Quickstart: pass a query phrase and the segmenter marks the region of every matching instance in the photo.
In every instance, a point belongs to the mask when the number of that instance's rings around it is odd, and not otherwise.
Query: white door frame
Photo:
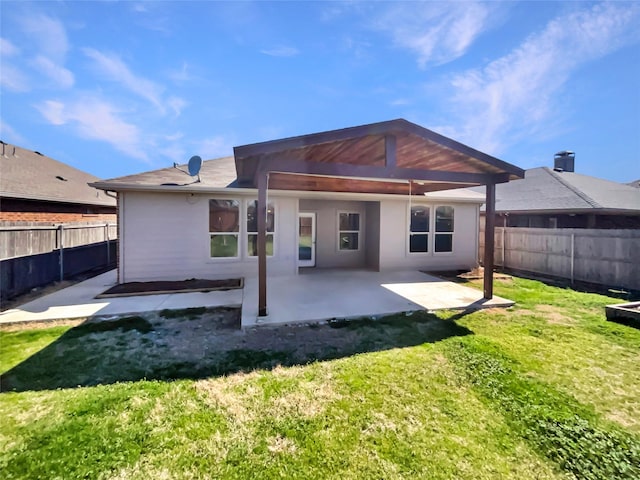
[[[316,212],[298,212],[298,267],[315,267],[316,263]],[[301,260],[299,257],[299,252],[300,244],[299,246],[300,232],[300,218],[312,218],[311,227],[311,235],[312,239],[311,244],[311,258],[308,260]]]

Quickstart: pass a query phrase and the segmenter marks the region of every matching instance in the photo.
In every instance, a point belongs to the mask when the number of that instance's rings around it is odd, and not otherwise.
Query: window
[[[239,231],[239,202],[235,200],[210,199],[209,204],[209,222],[210,244],[210,257],[238,257],[239,253],[238,247]]]
[[[410,213],[410,240],[409,251],[413,253],[425,253],[429,251],[428,247],[430,214],[430,206],[412,206]]]
[[[249,256],[258,256],[258,217],[257,200],[253,200],[248,203],[247,210],[247,252]],[[266,236],[266,252],[267,256],[273,256],[274,248],[275,218],[275,209],[272,203],[267,203]]]
[[[454,208],[450,206],[440,206],[435,209],[435,241],[434,252],[452,252],[453,248],[454,216]]]
[[[360,213],[343,212],[339,212],[338,216],[339,224],[338,230],[339,230],[338,246],[339,250],[349,251],[350,250],[359,250],[360,222]]]

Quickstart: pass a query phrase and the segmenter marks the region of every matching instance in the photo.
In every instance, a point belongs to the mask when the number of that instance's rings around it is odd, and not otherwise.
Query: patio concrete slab
[[[195,307],[240,306],[242,302],[243,290],[239,289],[223,291],[167,294],[108,298],[98,299],[94,297],[116,284],[116,271],[113,270],[50,294],[12,309],[0,312],[0,323],[9,323],[29,321],[39,321],[80,318],[95,316],[103,316],[133,314],[166,309],[179,309]]]
[[[242,313],[242,326],[273,325],[300,322],[313,322],[336,318],[374,317],[401,312],[424,310],[433,311],[443,309],[475,309],[493,307],[507,307],[513,305],[513,301],[498,297],[485,301],[481,291],[445,280],[417,271],[378,272],[354,270],[318,271],[291,277],[269,277],[267,291],[268,317],[258,318],[258,281],[252,278],[245,279],[245,289]]]
[[[268,277],[268,317],[258,319],[258,283],[256,278],[246,278],[244,289],[221,291],[151,295],[95,299],[96,295],[116,284],[116,271],[111,271],[42,297],[13,309],[0,312],[0,323],[8,323],[80,318],[95,316],[128,315],[167,309],[179,309],[195,307],[242,306],[242,326],[273,325],[301,322],[314,322],[337,318],[375,317],[390,314],[420,310],[469,309],[510,306],[514,302],[498,297],[488,301],[483,300],[481,291],[416,271],[378,272],[355,270],[315,271],[294,276]]]

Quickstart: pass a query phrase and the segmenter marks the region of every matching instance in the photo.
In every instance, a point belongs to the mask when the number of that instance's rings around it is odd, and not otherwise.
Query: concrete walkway
[[[483,300],[481,291],[447,281],[416,271],[387,272],[383,273],[355,270],[315,271],[294,276],[270,277],[268,283],[268,317],[257,319],[258,287],[256,278],[245,278],[245,289],[196,293],[183,293],[98,299],[93,298],[116,283],[116,272],[111,271],[17,307],[0,313],[0,323],[8,323],[133,314],[166,309],[180,309],[193,307],[242,306],[242,327],[316,321],[339,318],[369,317],[416,310],[467,309],[511,306],[513,302],[497,297],[487,302]]]
[[[135,296],[100,299],[93,298],[116,284],[116,271],[113,270],[37,299],[10,310],[0,312],[0,323],[11,323],[15,322],[81,318],[93,316],[133,314],[166,309],[180,309],[192,307],[241,306],[243,294],[242,289],[204,293],[187,293]]]

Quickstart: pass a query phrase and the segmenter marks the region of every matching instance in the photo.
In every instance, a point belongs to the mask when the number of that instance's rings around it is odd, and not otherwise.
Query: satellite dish
[[[188,169],[189,175],[194,176],[198,176],[202,166],[202,158],[196,155],[191,157],[188,163]]]

